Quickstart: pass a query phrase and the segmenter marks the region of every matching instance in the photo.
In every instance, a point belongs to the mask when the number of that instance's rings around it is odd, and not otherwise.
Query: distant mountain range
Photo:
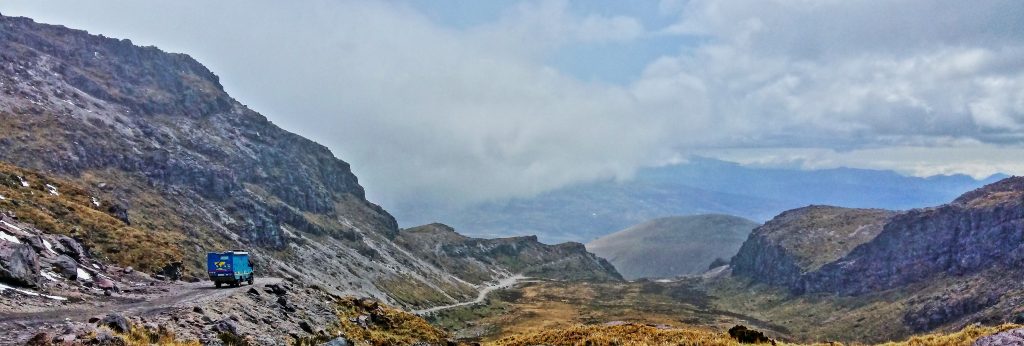
[[[692,158],[688,163],[640,170],[632,180],[620,182],[610,180],[575,185],[547,192],[531,198],[518,198],[481,203],[453,209],[434,209],[411,202],[391,207],[402,226],[423,224],[441,220],[469,235],[487,237],[534,234],[543,242],[552,243],[566,241],[588,242],[596,238],[636,224],[660,217],[714,213],[734,215],[762,222],[784,211],[813,204],[901,210],[939,205],[961,194],[1006,177],[1000,174],[980,180],[964,175],[935,176],[926,178],[904,176],[892,171],[843,168],[819,170],[747,167],[734,163],[704,158]]]

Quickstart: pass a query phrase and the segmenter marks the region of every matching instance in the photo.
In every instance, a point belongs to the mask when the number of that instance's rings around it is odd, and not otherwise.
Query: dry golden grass
[[[177,340],[174,334],[165,330],[159,331],[150,331],[134,325],[129,332],[119,334],[126,342],[126,346],[144,346],[155,345],[178,346],[198,346],[202,344],[196,340],[183,341]]]
[[[736,346],[741,344],[729,337],[727,333],[695,328],[661,329],[644,325],[628,324],[615,326],[595,325],[579,325],[558,329],[545,329],[506,337],[489,344],[496,346],[558,345],[573,346],[628,346],[653,345]],[[916,336],[904,341],[883,343],[877,346],[970,346],[979,338],[1007,330],[1023,327],[1019,325],[1008,324],[1000,326],[989,327],[981,326],[970,326],[958,332],[947,334],[940,333]],[[826,345],[842,346],[843,344],[834,342],[830,343],[798,344],[778,342],[777,345],[805,345],[809,346]]]
[[[436,328],[420,317],[410,313],[379,304],[375,307],[368,307],[360,304],[357,298],[347,297],[339,300],[337,313],[340,321],[337,331],[358,345],[388,346],[393,345],[410,345],[419,343],[440,344],[445,344],[449,337],[447,333]],[[366,329],[351,319],[359,319],[359,316],[368,316],[371,321]]]
[[[130,265],[145,271],[155,271],[169,262],[180,260],[183,256],[179,246],[184,238],[179,232],[157,231],[124,223],[107,210],[112,202],[70,181],[51,177],[0,162],[0,194],[6,198],[0,202],[0,210],[11,210],[20,220],[49,233],[66,235],[79,239],[93,254],[102,259],[126,266]],[[52,194],[47,189],[47,184],[57,187],[57,195]],[[21,186],[21,179],[27,180],[30,187]],[[92,204],[95,196],[100,206]]]
[[[494,346],[560,345],[603,346],[682,345],[730,346],[739,344],[734,340],[725,335],[702,329],[660,329],[646,325],[628,324],[614,326],[592,325],[586,326],[580,325],[559,329],[549,329],[509,336],[493,342]]]
[[[989,326],[971,325],[957,332],[948,334],[938,333],[916,336],[910,338],[904,341],[879,344],[879,346],[970,346],[979,338],[1012,329],[1020,328],[1024,326],[1015,324],[1005,324],[998,326]]]

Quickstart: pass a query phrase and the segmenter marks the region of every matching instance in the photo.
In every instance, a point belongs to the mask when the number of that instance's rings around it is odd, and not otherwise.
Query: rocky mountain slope
[[[949,204],[901,212],[815,206],[786,212],[753,231],[731,263],[732,273],[737,277],[786,288],[792,296],[781,301],[807,300],[801,296],[814,296],[816,301],[846,302],[847,307],[867,316],[883,302],[887,314],[899,314],[908,331],[915,332],[943,328],[952,329],[976,322],[991,323],[1024,319],[1023,302],[1024,284],[1018,279],[1024,272],[1024,177],[1011,177],[964,194]]]
[[[660,218],[639,224],[595,240],[586,245],[587,249],[604,258],[608,259],[626,279],[651,278],[668,278],[704,272],[717,260],[724,264],[736,253],[753,228],[757,227],[758,223],[739,217],[716,214]]]
[[[655,218],[672,216],[715,213],[733,215],[763,222],[786,210],[809,205],[836,205],[859,208],[879,208],[901,210],[931,206],[947,202],[960,194],[1006,177],[1000,174],[979,181],[965,175],[937,176],[925,178],[903,176],[891,171],[842,168],[818,170],[748,167],[725,161],[695,157],[685,163],[660,167],[640,169],[632,179],[623,181],[611,180],[579,184],[562,188],[531,197],[491,201],[448,209],[435,205],[422,205],[412,198],[407,203],[389,207],[402,224],[417,225],[440,220],[473,236],[506,236],[525,231],[535,234],[544,242],[578,241],[586,243],[600,237]]]
[[[620,274],[605,260],[590,253],[580,243],[565,243],[554,245],[541,244],[535,236],[492,239],[471,238],[459,234],[451,227],[441,224],[431,224],[423,226],[402,230],[396,239],[396,243],[408,249],[417,256],[474,284],[479,284],[492,279],[496,275],[493,271],[497,268],[506,272],[501,275],[520,274],[530,277],[563,280],[622,280]]]
[[[476,287],[393,244],[400,231],[394,218],[380,207],[365,200],[364,191],[346,163],[336,158],[327,148],[278,127],[224,92],[217,76],[187,55],[167,53],[153,47],[137,47],[128,40],[117,40],[59,26],[38,24],[26,18],[0,17],[0,124],[0,161],[77,184],[83,198],[95,197],[103,203],[89,214],[106,213],[120,220],[113,224],[104,219],[96,226],[67,213],[83,208],[50,208],[59,220],[36,225],[45,232],[76,237],[99,257],[153,273],[181,261],[185,278],[203,277],[204,252],[236,248],[251,249],[260,275],[280,275],[323,287],[331,292],[370,295],[405,306],[426,306],[470,299],[476,294]],[[135,246],[153,247],[155,256],[141,256]]]

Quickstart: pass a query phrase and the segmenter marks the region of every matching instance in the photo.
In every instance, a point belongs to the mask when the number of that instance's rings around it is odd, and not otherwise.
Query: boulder
[[[94,281],[97,288],[104,290],[109,290],[117,292],[118,290],[117,286],[112,280],[102,277],[97,277]]]
[[[59,255],[54,261],[52,265],[56,272],[71,280],[76,280],[78,276],[78,269],[79,263],[69,256],[65,255]]]
[[[87,252],[78,241],[74,239],[67,236],[59,236],[58,241],[62,246],[64,253],[81,262],[82,261],[87,258]]]
[[[100,322],[101,325],[106,326],[114,332],[123,333],[130,331],[130,325],[127,319],[123,316],[119,314],[113,314],[113,313],[105,316]]]
[[[171,262],[165,266],[158,272],[157,277],[161,276],[165,277],[169,280],[174,281],[180,280],[182,276],[183,264],[182,262]]]
[[[31,287],[37,287],[39,283],[39,274],[40,270],[39,257],[30,245],[3,241],[0,241],[0,282],[7,282],[22,286]]]
[[[736,325],[728,330],[728,334],[734,339],[736,339],[739,343],[750,344],[759,344],[768,343],[775,345],[775,341],[765,336],[762,332],[750,329],[742,325]]]

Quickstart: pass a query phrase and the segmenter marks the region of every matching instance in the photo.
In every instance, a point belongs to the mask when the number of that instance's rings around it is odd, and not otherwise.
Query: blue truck
[[[233,286],[240,286],[244,280],[251,286],[254,282],[254,275],[251,261],[248,252],[235,250],[224,252],[208,252],[207,260],[208,266],[208,272],[210,279],[218,288],[225,284]]]

